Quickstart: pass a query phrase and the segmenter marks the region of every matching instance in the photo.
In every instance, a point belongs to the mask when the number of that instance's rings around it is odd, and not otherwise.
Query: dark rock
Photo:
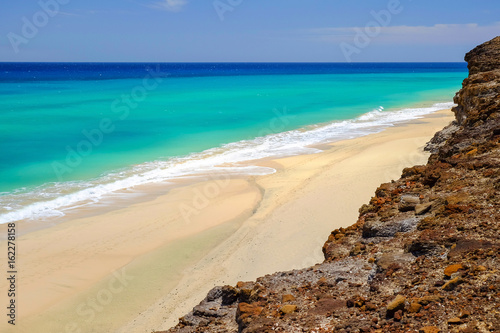
[[[214,301],[222,297],[223,293],[222,291],[222,287],[214,287],[213,289],[208,292],[206,299],[209,303],[210,302]]]
[[[436,133],[432,139],[428,142],[424,148],[425,151],[428,151],[432,153],[437,153],[439,150],[439,148],[443,147],[446,142],[455,132],[459,130],[459,128],[458,123],[454,121],[449,125],[447,126],[442,130]]]
[[[221,288],[222,305],[229,305],[234,303],[238,300],[239,293],[237,289],[230,286],[225,286]]]
[[[195,316],[208,317],[220,317],[225,315],[225,313],[221,312],[218,311],[218,304],[213,302],[211,302],[207,303],[201,304],[193,308],[193,313]]]

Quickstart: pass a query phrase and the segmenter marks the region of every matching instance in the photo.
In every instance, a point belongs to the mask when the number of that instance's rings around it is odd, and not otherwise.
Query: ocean
[[[210,173],[262,175],[272,173],[274,169],[252,165],[253,160],[319,152],[318,145],[377,132],[401,122],[413,120],[438,110],[451,107],[453,97],[467,74],[466,63],[118,63],[0,63],[0,224],[27,219],[38,220],[63,215],[71,208],[92,205],[116,193],[130,192],[141,185],[164,183],[168,184],[179,179]]]

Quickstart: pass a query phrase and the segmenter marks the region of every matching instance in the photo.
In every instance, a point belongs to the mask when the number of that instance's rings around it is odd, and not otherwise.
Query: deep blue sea
[[[273,169],[254,166],[248,162],[256,159],[318,152],[312,146],[376,132],[400,122],[409,121],[452,105],[452,99],[467,74],[466,63],[160,63],[0,63],[0,223],[64,215],[65,210],[72,207],[93,204],[114,193],[146,184],[166,183],[179,178],[214,172],[257,174],[272,173]]]

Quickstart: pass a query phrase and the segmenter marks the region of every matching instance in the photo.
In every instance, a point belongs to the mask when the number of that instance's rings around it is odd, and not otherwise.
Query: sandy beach
[[[18,239],[18,316],[15,329],[2,320],[0,327],[1,332],[111,332],[146,333],[171,327],[216,285],[233,284],[241,280],[252,280],[265,274],[309,266],[323,260],[321,248],[331,230],[355,223],[360,205],[368,201],[379,184],[399,177],[404,167],[425,163],[428,156],[422,148],[432,135],[454,119],[450,110],[443,110],[416,121],[395,126],[376,134],[330,144],[320,153],[259,162],[261,166],[276,168],[276,174],[255,177],[217,177],[174,189],[162,196],[90,217],[76,217],[62,223],[30,232],[22,221],[17,224],[18,232],[25,234]],[[0,289],[7,290],[7,280],[0,281]],[[7,304],[7,295],[1,295],[1,304]],[[1,249],[7,249],[6,241],[0,241]],[[1,257],[3,263],[7,262],[4,250]]]

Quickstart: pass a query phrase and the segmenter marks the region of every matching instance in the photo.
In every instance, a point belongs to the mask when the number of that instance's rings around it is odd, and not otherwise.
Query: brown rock
[[[280,312],[284,314],[289,314],[295,312],[297,309],[297,305],[285,305],[280,308]]]
[[[362,298],[358,298],[354,303],[355,307],[361,307],[365,304],[365,300]]]
[[[480,265],[476,267],[475,270],[478,271],[485,271],[488,269],[484,266]]]
[[[419,333],[440,333],[441,331],[438,327],[434,326],[428,326],[421,328],[419,331]]]
[[[402,212],[410,211],[415,209],[416,205],[420,204],[420,200],[419,196],[409,195],[403,195],[399,204],[399,210]]]
[[[312,309],[307,312],[313,315],[327,316],[325,317],[331,316],[334,312],[346,307],[347,306],[345,301],[338,300],[331,298],[324,298],[319,300],[316,304],[315,308]]]
[[[411,303],[408,309],[408,312],[411,313],[418,313],[422,307],[422,305],[416,302],[412,302],[414,303]]]
[[[455,273],[460,270],[464,268],[465,267],[461,264],[453,264],[455,265],[451,265],[445,268],[444,273],[447,277],[451,277],[452,274]]]
[[[395,312],[394,315],[394,320],[399,321],[402,319],[403,314],[402,310],[399,310]]]
[[[434,302],[441,302],[443,298],[442,296],[438,295],[431,295],[429,296],[425,296],[421,298],[416,299],[416,302],[424,306]]]
[[[443,290],[450,291],[454,289],[460,284],[464,282],[461,278],[457,277],[453,279],[444,284],[442,288]]]
[[[287,294],[282,296],[282,303],[288,302],[290,301],[294,301],[296,299],[293,295],[289,294]]]
[[[406,297],[405,297],[401,295],[397,295],[396,298],[387,305],[387,316],[390,317],[394,316],[395,312],[399,311],[404,309]]]
[[[417,204],[415,207],[415,214],[418,215],[422,215],[426,213],[431,209],[432,205],[432,203],[425,203],[421,204]]]
[[[462,323],[461,319],[457,317],[453,317],[455,318],[452,318],[447,321],[449,325],[450,324],[455,325],[460,324]]]
[[[258,305],[251,304],[245,303],[239,303],[237,309],[236,317],[238,323],[244,323],[248,322],[250,318],[259,316],[261,312],[262,312],[264,308]]]
[[[321,277],[317,282],[318,285],[320,286],[324,286],[328,284],[328,282],[326,278],[325,277]]]
[[[374,311],[378,309],[378,307],[374,304],[370,302],[368,302],[364,305],[366,306],[366,310],[370,311]]]
[[[500,37],[497,37],[476,47],[472,50],[466,54],[465,59],[468,63],[468,67],[470,75],[477,74],[477,73],[490,71],[494,69],[500,68]]]
[[[463,311],[459,314],[459,318],[461,318],[461,319],[469,317],[471,315],[470,311],[465,310]]]

